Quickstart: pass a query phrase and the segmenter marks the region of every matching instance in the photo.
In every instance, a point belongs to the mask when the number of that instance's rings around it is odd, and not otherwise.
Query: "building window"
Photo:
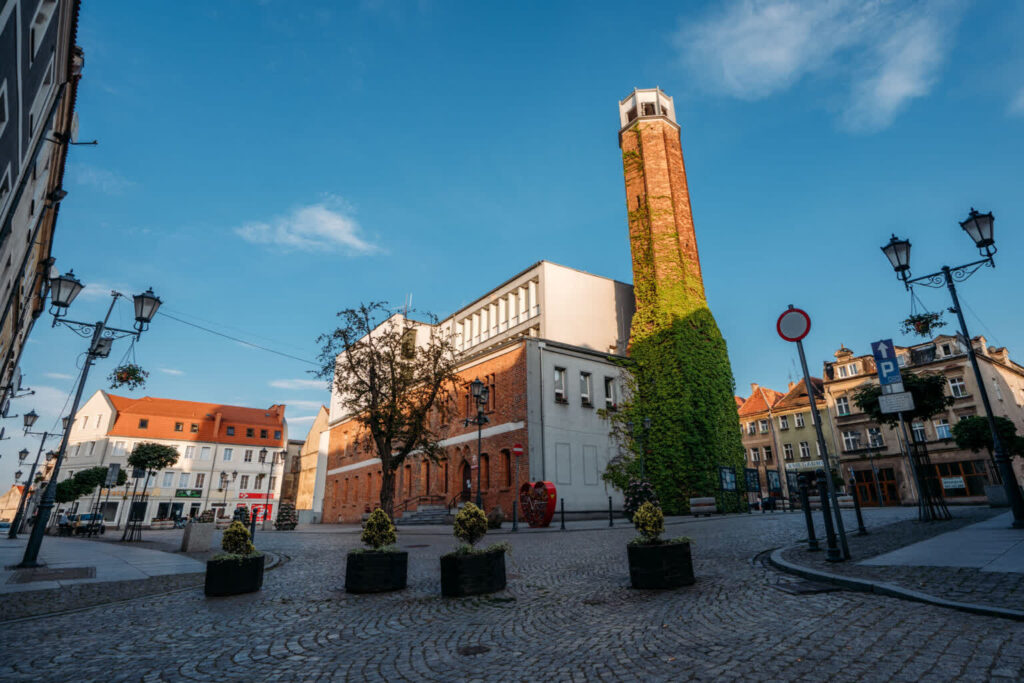
[[[226,428],[226,432],[227,436],[234,436],[235,434],[235,430],[234,426],[227,426]]]
[[[912,437],[913,441],[918,442],[922,442],[926,441],[926,434],[924,424],[920,422],[916,422],[912,424]]]
[[[252,462],[253,456],[253,449],[246,449],[244,455],[244,462]]]
[[[554,370],[554,393],[556,402],[565,403],[567,402],[566,388],[566,372],[565,368],[556,367]]]
[[[249,475],[243,475],[240,477],[240,481],[239,490],[249,489]]]
[[[247,428],[246,431],[246,437],[251,438],[255,437],[254,436],[254,429],[252,428]]]
[[[783,445],[784,457],[785,460],[793,460],[794,454],[792,444],[787,443]]]
[[[280,440],[282,434],[281,430],[275,430],[274,433],[274,439],[276,440]]]
[[[195,446],[186,446],[184,456],[185,459],[194,459],[195,450]]]
[[[868,427],[869,446],[873,448],[879,448],[884,447],[884,441],[881,433],[881,429],[877,427]]]
[[[591,393],[592,389],[592,384],[591,373],[581,372],[580,375],[580,390],[581,404],[586,407],[592,407],[592,397]]]
[[[263,488],[263,483],[266,475],[262,473],[255,475],[254,486],[255,489],[260,490]]]
[[[173,484],[174,476],[174,472],[169,471],[164,473],[163,481],[162,483],[162,487],[167,488],[171,487]]]
[[[788,430],[789,426],[788,420],[788,416],[779,416],[779,426],[780,430]]]
[[[766,463],[771,464],[772,462],[772,451],[771,446],[763,446],[764,458]]]
[[[844,431],[843,434],[844,449],[848,451],[857,450],[860,446],[860,435],[859,431]]]
[[[189,473],[185,472],[180,474],[179,481],[179,488],[188,488],[189,478]]]
[[[799,443],[799,447],[800,455],[801,459],[810,459],[810,451],[809,446],[807,441],[802,441]]]
[[[202,489],[205,482],[205,473],[197,473],[195,476],[194,485],[193,483],[194,488],[198,488]]]
[[[934,422],[934,425],[937,439],[951,439],[952,437],[949,423],[947,419],[943,418]]]
[[[191,423],[190,426],[190,432],[193,433],[198,433],[199,429],[199,427],[197,423]]]
[[[747,431],[748,435],[754,435],[756,432],[756,424],[753,422],[751,422],[747,424]]]
[[[610,377],[604,377],[604,385],[605,405],[606,409],[613,410],[617,409],[617,403],[615,395],[615,391],[614,378]]]
[[[117,441],[114,445],[113,456],[116,457],[121,457],[125,455],[126,451],[125,442],[121,441]]]
[[[992,377],[993,386],[997,400],[1002,401],[1003,397],[1001,392],[1001,388],[997,378],[996,377]]]
[[[267,439],[268,437],[268,431],[264,429],[260,429],[260,438],[263,439]]]
[[[836,404],[837,414],[840,416],[846,416],[850,415],[849,401],[847,397],[840,397],[836,399]]]
[[[942,344],[941,349],[942,354],[947,357],[952,355],[952,349],[950,344],[946,343],[947,344]]]
[[[837,369],[837,373],[840,378],[844,378],[847,377],[847,371],[846,366],[838,366]]]
[[[962,398],[967,396],[966,385],[963,379],[959,377],[950,377],[948,380],[952,396],[956,398]]]
[[[984,486],[987,482],[986,467],[985,462],[980,460],[933,464],[941,486],[943,497],[974,496],[984,495]]]
[[[760,458],[759,452],[759,448],[755,447],[750,449],[751,462],[758,462]]]
[[[183,430],[183,423],[179,422],[175,422],[174,429],[175,432],[182,432]]]
[[[805,425],[803,413],[798,413],[794,415],[795,425],[796,428],[803,428]]]
[[[200,454],[200,460],[210,460],[211,454],[211,447],[203,446],[205,447],[201,447]]]
[[[509,489],[512,485],[512,463],[510,451],[507,448],[502,450],[504,469],[505,467],[505,487]]]
[[[769,425],[768,420],[764,419],[759,420],[759,429],[760,433],[765,434],[763,433],[768,433],[769,429]]]
[[[226,462],[231,460],[233,448],[224,448],[222,460]]]
[[[271,475],[269,481],[269,487],[272,491],[276,489],[276,476]]]
[[[148,419],[139,419],[138,426],[139,429],[147,429],[148,427]]]

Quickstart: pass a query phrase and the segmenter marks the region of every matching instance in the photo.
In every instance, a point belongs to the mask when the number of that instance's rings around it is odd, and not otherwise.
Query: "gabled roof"
[[[779,410],[801,407],[810,407],[810,402],[808,399],[805,382],[794,382],[794,386],[781,398],[777,402],[774,407]],[[811,377],[810,380],[818,401],[823,400],[823,381],[821,378]]]
[[[734,396],[737,408],[741,407],[744,403],[745,401],[746,400],[739,396]]]
[[[763,387],[756,385],[752,385],[752,394],[743,403],[739,408],[738,412],[740,416],[746,416],[753,415],[768,411],[783,395],[782,393]]]

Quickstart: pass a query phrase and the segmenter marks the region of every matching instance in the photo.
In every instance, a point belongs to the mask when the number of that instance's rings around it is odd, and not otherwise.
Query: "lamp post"
[[[29,489],[32,484],[46,441],[49,437],[58,435],[45,431],[40,433],[29,431],[39,417],[33,410],[23,416],[24,435],[42,436],[36,456],[30,471],[27,484],[24,486],[15,517],[8,534],[8,538],[12,539],[17,538],[17,534],[23,521],[26,504],[29,498]],[[19,460],[23,462],[30,452],[26,448],[19,452]],[[66,416],[63,420],[66,430]]]
[[[229,486],[228,475],[227,471],[221,471],[221,489],[224,493],[222,504],[225,517],[226,517],[226,499]],[[231,482],[235,481],[238,475],[237,471],[233,471],[230,478]]]
[[[477,414],[475,418],[465,418],[464,427],[473,424],[478,426],[477,477],[476,505],[482,509],[481,475],[482,469],[481,453],[482,439],[482,426],[490,421],[483,412],[489,400],[489,388],[477,378],[470,383],[471,394],[475,401],[477,408]]]
[[[911,279],[910,266],[910,241],[892,236],[889,243],[881,248],[891,264],[898,278],[909,291],[915,283],[933,288],[947,287],[953,303],[950,311],[956,313],[991,433],[995,461],[1002,477],[1002,481],[1013,515],[1013,528],[1024,528],[1024,502],[1009,459],[998,435],[988,394],[954,283],[965,281],[983,266],[995,268],[994,255],[996,251],[993,234],[994,218],[992,213],[982,214],[972,208],[967,219],[959,224],[972,240],[983,258],[966,264],[954,267],[944,266],[938,271]]]
[[[109,357],[113,340],[126,337],[140,338],[162,303],[151,288],[142,294],[134,295],[135,324],[132,331],[107,326],[117,299],[128,297],[116,291],[111,292],[112,299],[104,319],[91,324],[67,319],[64,316],[72,302],[85,286],[69,271],[67,275],[54,277],[49,280],[53,328],[59,323],[65,325],[81,337],[90,339],[72,406],[69,415],[73,417],[77,413],[90,369],[96,359]],[[39,567],[38,556],[45,528],[54,504],[60,469],[64,459],[71,429],[64,429],[55,465],[39,506],[39,512],[19,567]]]
[[[277,458],[277,453],[272,454],[269,462],[267,478],[267,494],[264,505],[263,512],[263,530],[266,530],[267,519],[269,515],[268,508],[271,495],[271,481],[273,466]],[[260,452],[260,463],[265,462],[269,451],[264,447]]]

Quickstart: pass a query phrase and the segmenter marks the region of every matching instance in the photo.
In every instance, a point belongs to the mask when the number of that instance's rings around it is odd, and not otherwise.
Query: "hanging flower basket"
[[[108,377],[111,389],[115,389],[121,387],[127,387],[130,391],[139,388],[144,387],[149,373],[136,364],[132,363],[126,363],[115,368]]]
[[[946,323],[942,321],[942,316],[938,313],[922,313],[918,314],[912,314],[902,321],[901,325],[902,331],[906,334],[916,334],[923,337],[930,337],[933,331],[938,328],[945,326]]]

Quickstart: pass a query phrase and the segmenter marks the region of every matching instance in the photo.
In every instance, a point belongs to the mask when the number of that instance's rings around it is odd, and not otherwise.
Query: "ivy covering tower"
[[[736,508],[738,496],[720,494],[719,466],[732,466],[742,488],[744,460],[732,375],[726,345],[706,301],[679,134],[672,98],[658,89],[636,90],[620,103],[620,147],[622,151],[633,267],[636,310],[632,323],[629,354],[632,396],[623,410],[612,414],[613,430],[632,455],[611,466],[606,477],[622,489],[642,473],[653,485],[666,513],[687,512],[689,497],[716,496],[720,510]],[[650,428],[641,427],[647,417]]]

